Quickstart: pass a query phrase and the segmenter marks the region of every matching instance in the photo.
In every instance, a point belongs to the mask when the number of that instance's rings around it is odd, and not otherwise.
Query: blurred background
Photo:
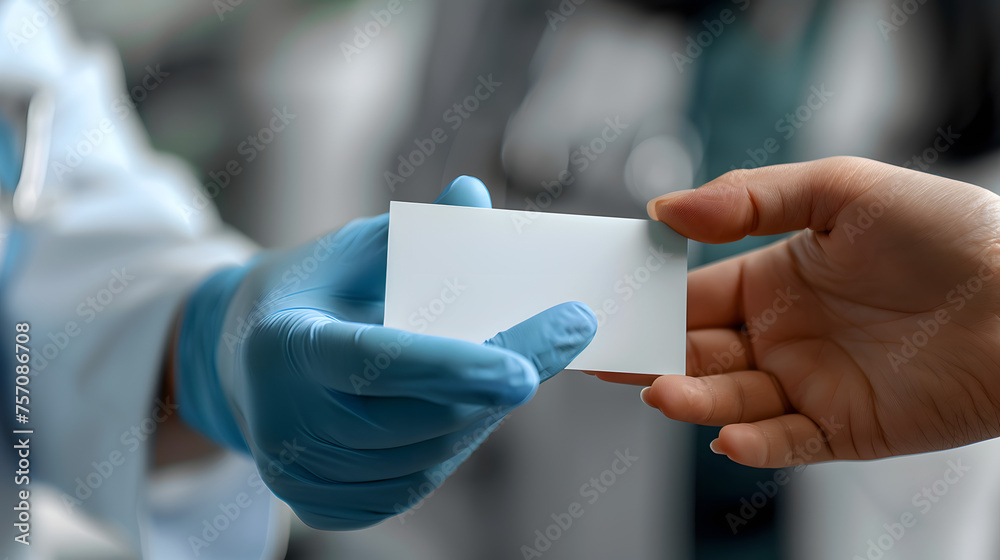
[[[642,218],[649,198],[698,185],[731,170],[841,155],[865,156],[1000,189],[1000,4],[976,1],[860,0],[356,0],[73,0],[67,5],[84,39],[112,43],[121,54],[129,89],[120,110],[139,112],[157,149],[181,156],[195,169],[225,220],[267,248],[300,244],[360,216],[386,212],[390,200],[429,201],[458,174],[475,175],[487,183],[496,207]],[[716,430],[682,426],[641,405],[636,388],[610,385],[570,371],[547,384],[530,405],[518,411],[448,482],[412,513],[363,532],[319,533],[292,519],[287,559],[565,559],[1000,558],[1000,444],[991,442],[943,453],[857,465],[832,464],[780,472],[740,468],[708,451]],[[78,527],[52,546],[54,558],[115,558],[91,529]],[[943,478],[951,460],[971,466],[967,474],[924,510],[914,498]],[[774,241],[765,237],[727,246],[692,246],[692,267]],[[585,504],[585,514],[566,529],[549,529],[574,500]],[[636,458],[624,473],[602,479],[618,453]],[[890,529],[910,510],[919,520],[900,537]],[[584,492],[593,478],[602,483],[594,501]],[[270,126],[277,113],[288,122],[279,130]],[[243,169],[237,176],[226,171],[232,160]]]

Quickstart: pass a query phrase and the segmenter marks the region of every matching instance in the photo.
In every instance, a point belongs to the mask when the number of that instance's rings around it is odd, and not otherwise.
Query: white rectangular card
[[[554,305],[573,300],[587,303],[598,315],[599,329],[593,342],[569,365],[570,369],[651,374],[683,374],[685,370],[686,324],[687,240],[657,221],[391,202],[384,326],[420,333],[480,342]]]

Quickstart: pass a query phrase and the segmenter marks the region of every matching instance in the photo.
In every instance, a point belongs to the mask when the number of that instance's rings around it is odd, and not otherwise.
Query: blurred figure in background
[[[974,2],[685,1],[473,1],[403,2],[394,14],[385,2],[225,2],[131,3],[91,0],[70,6],[85,32],[114,38],[125,60],[131,95],[122,105],[142,116],[157,147],[183,156],[200,167],[207,193],[220,207],[224,218],[266,245],[291,244],[382,209],[388,199],[431,200],[445,178],[467,172],[485,180],[498,207],[641,217],[649,197],[693,186],[727,171],[833,155],[861,155],[999,189],[997,149],[997,8]],[[726,558],[839,558],[872,555],[870,540],[886,558],[995,557],[998,494],[996,441],[940,454],[857,465],[823,465],[788,474],[792,481],[773,492],[774,473],[736,467],[707,451],[715,429],[693,430],[667,422],[638,403],[633,389],[603,386],[593,379],[564,375],[504,427],[451,481],[411,514],[360,533],[319,534],[295,528],[288,557],[530,558],[525,545],[546,558]],[[592,480],[607,472],[618,451],[640,457],[569,529],[545,532]],[[962,459],[973,469],[925,512],[913,499],[942,478],[950,461]],[[273,108],[287,105],[304,118],[280,134],[260,136]],[[884,545],[885,526],[907,511],[920,511],[919,525]],[[742,244],[694,249],[693,266],[751,248]],[[223,172],[232,158],[244,169],[239,175]],[[159,68],[170,75],[161,82],[145,79]]]

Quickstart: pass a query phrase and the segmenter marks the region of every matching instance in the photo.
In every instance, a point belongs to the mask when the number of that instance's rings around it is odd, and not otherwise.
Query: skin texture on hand
[[[677,193],[649,202],[650,215],[690,238],[707,243],[733,242],[746,236],[806,230],[785,241],[689,273],[687,376],[660,376],[643,393],[643,400],[672,419],[723,428],[712,449],[744,465],[769,468],[836,460],[867,460],[953,448],[1000,436],[1000,197],[972,185],[858,158],[834,158],[814,162],[732,172],[694,191]],[[634,378],[599,373],[608,381],[629,382]]]

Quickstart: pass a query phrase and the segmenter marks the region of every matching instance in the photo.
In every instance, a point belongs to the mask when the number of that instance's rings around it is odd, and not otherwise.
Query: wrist
[[[248,452],[248,448],[236,419],[219,367],[219,351],[229,307],[249,267],[237,267],[216,272],[202,283],[192,294],[184,306],[178,333],[175,360],[175,389],[181,418],[190,426],[214,441],[232,449]]]

